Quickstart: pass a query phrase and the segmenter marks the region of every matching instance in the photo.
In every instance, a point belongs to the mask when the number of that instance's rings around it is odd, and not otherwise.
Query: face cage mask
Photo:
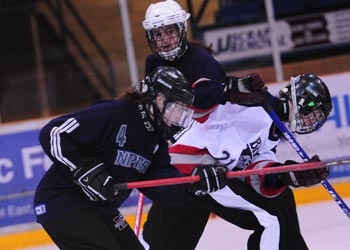
[[[297,101],[295,81],[296,79],[292,77],[290,82],[291,84],[291,96],[294,116],[295,118],[290,121],[289,126],[292,132],[295,132],[299,134],[308,134],[313,132],[320,128],[325,122],[327,118],[324,113],[321,109],[316,109],[312,111],[307,114],[303,114],[299,110],[305,109],[302,106],[298,105]]]
[[[175,126],[179,127],[186,128],[192,120],[193,110],[187,107],[183,104],[178,102],[168,102],[165,106],[163,113],[163,119],[166,124],[170,127],[171,126]]]
[[[313,132],[320,128],[325,122],[326,121],[326,117],[324,113],[321,109],[318,109],[311,112],[307,115],[304,115],[300,113],[296,113],[295,116],[295,132],[299,134],[308,134]]]
[[[168,61],[173,61],[177,58],[182,56],[181,52],[181,48],[179,47],[178,47],[173,50],[165,52],[161,52],[158,50],[159,51],[158,54],[160,57]]]
[[[173,61],[178,58],[179,58],[186,52],[187,48],[186,40],[185,38],[186,34],[185,29],[185,24],[181,23],[176,23],[178,24],[175,24],[178,30],[178,35],[179,41],[177,45],[177,47],[172,50],[164,52],[160,51],[162,50],[157,46],[157,41],[154,39],[153,34],[153,30],[150,30],[146,31],[148,40],[148,42],[152,51],[157,54],[162,58],[168,61]]]

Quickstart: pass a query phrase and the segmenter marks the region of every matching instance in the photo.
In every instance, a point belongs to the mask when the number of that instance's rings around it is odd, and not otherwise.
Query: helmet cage
[[[162,51],[162,49],[157,46],[157,42],[154,37],[154,31],[156,28],[154,29],[146,30],[146,35],[149,46],[151,48],[152,52],[157,54],[162,58],[169,61],[173,61],[179,58],[185,53],[187,49],[186,28],[186,23],[177,23],[173,24],[169,24],[171,25],[175,25],[176,28],[178,32],[178,39],[179,39],[177,47],[170,51]]]
[[[312,111],[306,115],[302,115],[304,114],[297,112],[295,115],[296,124],[295,131],[299,134],[308,134],[319,129],[325,122],[327,118],[324,113],[321,109],[319,109]]]

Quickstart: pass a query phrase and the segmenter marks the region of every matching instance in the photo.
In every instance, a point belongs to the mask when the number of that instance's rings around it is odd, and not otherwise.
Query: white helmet
[[[143,26],[145,30],[148,30],[171,24],[180,23],[178,22],[186,23],[186,21],[191,15],[184,10],[183,10],[179,4],[174,0],[168,0],[160,2],[154,4],[150,4],[146,11],[145,18],[143,22]]]
[[[150,4],[146,11],[145,18],[143,22],[143,26],[146,31],[146,36],[150,47],[153,51],[166,60],[172,61],[182,56],[185,52],[187,48],[186,34],[187,26],[187,19],[191,16],[174,0],[166,0],[154,4]],[[153,37],[153,30],[162,27],[174,24],[176,24],[179,34],[179,43],[177,47],[171,51],[163,52],[159,50]]]

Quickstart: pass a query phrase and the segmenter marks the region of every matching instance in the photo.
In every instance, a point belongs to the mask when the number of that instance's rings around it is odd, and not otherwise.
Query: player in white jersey
[[[170,149],[172,163],[179,168],[181,172],[185,173],[197,166],[203,164],[221,164],[227,166],[228,170],[271,167],[283,164],[277,162],[274,152],[279,140],[279,134],[274,132],[274,126],[268,114],[260,107],[246,107],[238,105],[225,104],[220,106],[211,114],[205,123],[196,123],[185,133],[178,140]],[[285,245],[293,241],[292,236],[299,237],[298,249],[308,249],[300,234],[297,221],[295,230],[288,230],[291,222],[287,220],[289,215],[285,213],[287,209],[273,198],[286,190],[288,185],[296,187],[313,185],[328,177],[328,169],[323,169],[295,172],[298,183],[293,182],[290,173],[261,176],[253,176],[241,180],[235,179],[229,180],[226,188],[208,195],[199,196],[193,201],[232,223],[245,229],[254,230],[248,241],[248,249],[293,249],[293,246]],[[329,92],[325,84],[316,75],[302,75],[297,77],[296,96],[298,111],[295,115],[291,106],[291,123],[293,130],[299,133],[309,133],[321,127],[326,120],[332,108]],[[291,87],[289,86],[281,92],[281,96],[291,100]],[[316,155],[311,161],[320,161]],[[294,213],[293,203],[291,203],[290,211]]]

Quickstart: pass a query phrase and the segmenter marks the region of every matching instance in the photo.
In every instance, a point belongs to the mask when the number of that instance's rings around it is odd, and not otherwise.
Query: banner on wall
[[[33,210],[33,196],[35,188],[47,169],[51,166],[51,162],[42,149],[38,141],[38,137],[40,129],[47,121],[23,123],[9,126],[0,126],[0,227],[32,222],[35,222],[35,216]],[[344,74],[325,76],[320,76],[326,83],[329,87],[331,93],[333,105],[333,109],[325,125],[318,131],[309,135],[295,136],[300,144],[309,155],[318,154],[322,160],[328,160],[344,158],[350,158],[350,72]],[[277,155],[280,161],[288,159],[293,159],[297,161],[301,161],[299,157],[291,146],[286,142],[279,145],[277,151]],[[350,166],[331,167],[331,173],[330,178],[341,178],[350,176]],[[121,207],[127,209],[136,207],[138,192],[133,192],[130,198]],[[286,83],[268,85],[270,92],[276,95],[278,92]],[[146,203],[151,203],[147,199]]]
[[[338,11],[300,16],[276,21],[275,24],[276,37],[280,52],[292,51],[296,49],[323,44],[345,44],[350,42],[350,9],[347,9]],[[245,25],[236,27],[218,28],[210,29],[203,31],[203,38],[206,44],[212,44],[215,57],[219,62],[228,62],[233,60],[244,59],[272,54],[271,37],[269,23],[258,23],[260,24]]]

